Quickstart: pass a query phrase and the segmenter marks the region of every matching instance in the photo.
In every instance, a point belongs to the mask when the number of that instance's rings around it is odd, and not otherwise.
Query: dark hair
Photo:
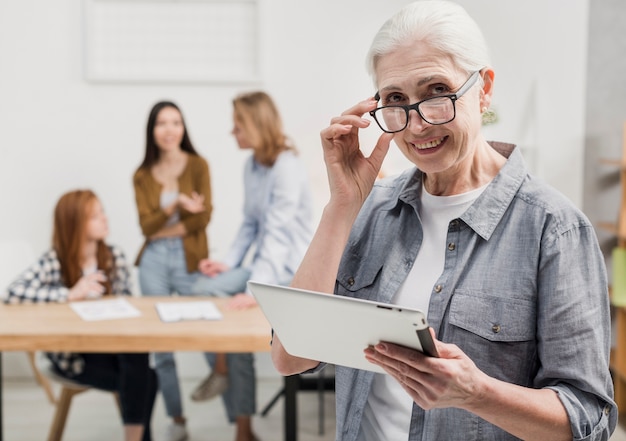
[[[180,114],[184,129],[183,136],[180,147],[184,151],[194,155],[198,155],[190,139],[182,112],[178,106],[172,102],[168,101],[162,101],[155,104],[150,112],[148,119],[146,131],[146,141],[145,156],[139,168],[148,168],[158,162],[160,153],[159,149],[154,138],[154,130],[157,117],[161,110],[168,107],[176,109]]]

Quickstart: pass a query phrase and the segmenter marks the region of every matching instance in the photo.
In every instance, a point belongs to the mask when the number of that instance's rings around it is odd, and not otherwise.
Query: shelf
[[[615,236],[617,236],[617,226],[615,223],[605,222],[598,222],[596,224],[598,228],[599,229],[609,233]]]
[[[614,222],[598,222],[594,225],[596,225],[597,229],[606,232],[615,237],[618,241],[626,243],[626,232],[619,234],[618,231],[618,225]]]
[[[613,377],[615,396],[615,400],[619,408],[626,408],[626,307],[613,304],[612,290],[609,286],[609,294],[612,305],[612,317],[615,335],[615,343],[611,351],[610,360],[610,365]],[[618,218],[617,222],[601,222],[597,223],[597,227],[602,230],[607,231],[618,239],[618,247],[622,248],[626,248],[626,174],[623,173],[626,171],[626,124],[625,122],[623,132],[622,159],[601,159],[600,162],[605,165],[614,166],[619,167],[620,175],[621,196],[618,211]],[[613,277],[615,280],[615,268]]]
[[[626,170],[626,163],[622,160],[618,159],[614,159],[602,158],[599,161],[601,164],[606,165],[619,167],[622,170]]]

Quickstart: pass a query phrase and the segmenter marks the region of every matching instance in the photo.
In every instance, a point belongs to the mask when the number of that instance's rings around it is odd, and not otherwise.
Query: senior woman
[[[402,440],[607,440],[616,426],[617,415],[609,369],[610,324],[606,272],[594,231],[586,217],[563,196],[528,174],[519,150],[509,144],[487,142],[481,133],[481,114],[490,106],[495,81],[485,42],[477,25],[458,4],[442,1],[419,1],[408,5],[384,24],[376,36],[368,54],[368,62],[378,93],[337,116],[321,134],[331,193],[313,241],[291,285],[296,287],[398,304],[427,311],[440,359],[428,357],[414,350],[383,342],[363,350],[367,360],[384,368],[388,375],[340,367],[336,369],[337,441]],[[288,355],[275,334],[271,351],[274,363],[283,376],[324,367],[319,362]],[[374,182],[392,139],[414,167],[394,178]],[[360,153],[358,132],[377,123],[383,131],[369,158]],[[363,116],[372,115],[376,123]]]

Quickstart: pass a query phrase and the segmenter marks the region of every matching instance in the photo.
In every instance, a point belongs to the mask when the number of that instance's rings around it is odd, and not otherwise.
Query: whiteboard
[[[259,81],[259,19],[258,0],[84,0],[83,23],[84,76],[89,81],[152,82],[242,82]]]

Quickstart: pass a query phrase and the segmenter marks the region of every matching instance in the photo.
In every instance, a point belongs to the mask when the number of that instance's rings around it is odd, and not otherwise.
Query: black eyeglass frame
[[[413,104],[405,105],[395,105],[378,107],[369,112],[381,129],[382,130],[387,133],[397,133],[403,131],[408,125],[410,118],[409,114],[410,110],[415,110],[422,119],[427,123],[433,125],[441,125],[446,124],[454,120],[456,116],[456,109],[455,102],[463,96],[476,82],[481,71],[475,71],[470,76],[466,82],[462,85],[456,93],[436,96],[422,100]],[[448,98],[452,101],[453,115],[448,121],[437,123],[433,123],[427,120],[421,112],[419,106],[423,103],[432,100],[442,98]],[[375,113],[386,108],[401,108],[405,110],[406,118],[406,123],[401,129],[390,131],[385,129],[378,120]],[[374,97],[376,101],[380,101],[380,93],[377,91]]]

